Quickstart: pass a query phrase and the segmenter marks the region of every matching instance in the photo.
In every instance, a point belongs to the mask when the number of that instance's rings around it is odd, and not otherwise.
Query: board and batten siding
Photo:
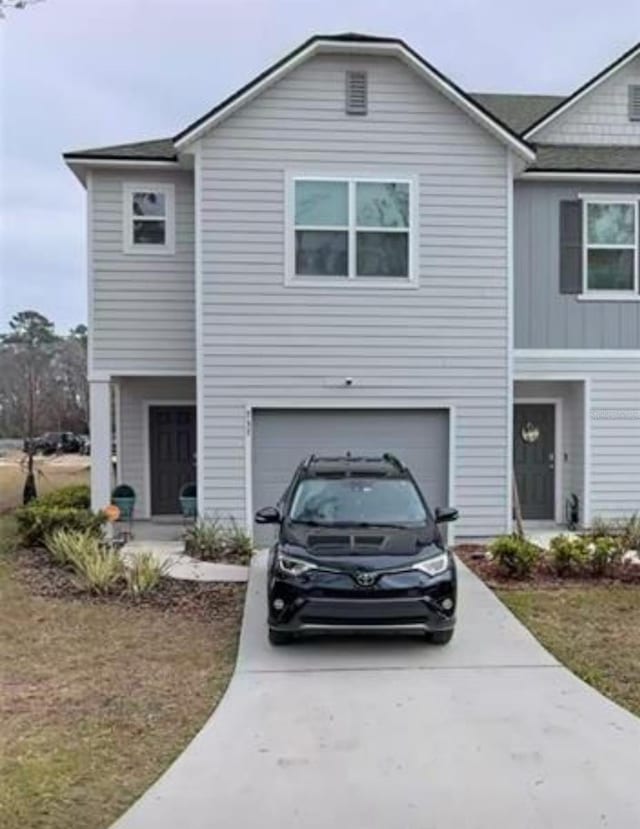
[[[581,182],[561,183],[516,181],[514,196],[514,327],[516,348],[541,348],[630,349],[640,348],[640,302],[582,301],[577,296],[560,293],[559,213],[561,201],[578,199],[580,194],[634,194],[640,192],[638,186],[633,184]]]
[[[120,371],[166,371],[170,373],[195,372],[194,208],[193,172],[137,171],[118,172],[97,170],[92,173],[92,202],[90,206],[92,266],[92,364],[89,368],[116,374]],[[156,184],[169,183],[175,186],[175,254],[124,254],[123,185],[128,182]]]
[[[245,518],[246,405],[267,400],[302,403],[311,408],[323,402],[393,408],[395,400],[424,407],[452,404],[456,410],[455,477],[456,505],[462,513],[457,532],[467,536],[505,531],[509,448],[507,444],[508,359],[507,220],[507,149],[395,58],[324,56],[310,59],[203,136],[197,149],[201,194],[202,284],[202,384],[200,397],[204,450],[204,510]],[[285,178],[290,171],[306,174],[414,175],[419,183],[419,288],[285,287]],[[368,72],[368,116],[345,116],[345,72],[349,68]],[[353,377],[353,386],[345,388],[344,377]]]
[[[637,57],[579,100],[546,126],[533,134],[532,139],[540,143],[637,145],[640,141],[640,121],[629,121],[628,86],[640,84],[640,57]]]
[[[590,416],[587,426],[589,430],[590,457],[587,461],[587,486],[590,491],[591,517],[620,518],[627,517],[640,510],[640,350],[637,356],[612,356],[608,354],[583,356],[571,354],[563,356],[555,352],[545,356],[521,351],[516,353],[514,360],[516,377],[541,373],[549,380],[577,377],[587,378],[590,386]]]
[[[196,403],[196,385],[195,378],[184,378],[180,377],[164,378],[126,377],[116,378],[119,388],[120,409],[116,421],[120,428],[120,434],[116,442],[122,456],[118,460],[118,482],[130,484],[136,492],[136,500],[135,515],[148,517],[146,510],[149,498],[147,490],[148,450],[147,442],[149,437],[148,430],[146,402],[150,401],[161,405],[163,401]]]

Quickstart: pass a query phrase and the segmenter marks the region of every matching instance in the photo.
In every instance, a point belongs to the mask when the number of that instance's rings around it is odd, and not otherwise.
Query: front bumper
[[[412,571],[381,577],[372,589],[357,588],[351,576],[317,573],[305,578],[271,577],[269,587],[269,626],[274,630],[291,633],[310,631],[365,631],[410,630],[429,632],[451,630],[455,624],[456,585],[455,570],[452,569],[434,578]],[[283,607],[277,609],[281,601]]]

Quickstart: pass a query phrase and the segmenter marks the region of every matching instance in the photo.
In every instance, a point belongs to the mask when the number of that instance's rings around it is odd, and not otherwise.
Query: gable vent
[[[346,71],[346,113],[352,115],[367,115],[367,76],[366,72],[356,71]]]
[[[629,120],[634,121],[640,121],[640,84],[639,84],[629,86]]]

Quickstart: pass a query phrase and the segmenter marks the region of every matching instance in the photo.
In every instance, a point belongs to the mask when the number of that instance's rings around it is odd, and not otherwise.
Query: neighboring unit
[[[277,501],[300,460],[310,454],[393,453],[410,464],[429,504],[458,507],[460,537],[492,536],[511,529],[513,474],[525,519],[554,522],[626,515],[640,507],[640,217],[640,44],[570,96],[474,94],[464,92],[400,40],[348,34],[312,38],[173,138],[65,154],[66,162],[88,189],[89,351],[93,505],[109,502],[112,391],[115,395],[118,479],[136,488],[145,517],[177,513],[180,486],[196,480],[200,514],[231,516],[253,528],[253,510]],[[269,538],[256,526],[258,541]]]

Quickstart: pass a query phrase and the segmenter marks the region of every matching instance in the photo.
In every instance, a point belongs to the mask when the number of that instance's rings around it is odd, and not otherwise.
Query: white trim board
[[[144,502],[143,506],[144,510],[144,518],[150,519],[153,517],[151,513],[150,456],[151,456],[150,447],[149,411],[151,406],[177,407],[182,406],[192,406],[196,408],[196,425],[198,415],[196,402],[193,398],[185,399],[154,399],[142,399],[142,435],[143,457]],[[196,472],[200,465],[199,461],[197,439],[196,442]]]
[[[456,104],[474,120],[528,161],[535,160],[535,152],[524,141],[510,132],[480,107],[464,95],[449,81],[420,60],[401,42],[371,42],[343,41],[320,37],[311,41],[308,46],[292,54],[290,58],[266,73],[259,81],[250,83],[242,93],[231,97],[227,103],[217,108],[207,117],[196,123],[175,140],[176,150],[183,150],[206,132],[246,103],[254,98],[293,69],[315,55],[321,53],[353,55],[391,55],[400,59],[451,101]]]
[[[507,481],[505,531],[509,532],[512,526],[513,516],[513,424],[514,386],[514,317],[515,310],[514,297],[514,165],[513,155],[507,149],[506,168],[507,238],[507,422],[506,427],[507,441]]]
[[[525,359],[548,360],[556,362],[563,359],[582,359],[586,362],[596,359],[604,359],[609,360],[618,358],[625,359],[636,359],[640,360],[640,349],[630,349],[626,350],[622,349],[516,349],[514,351],[514,355],[516,359]]]
[[[195,349],[196,371],[196,448],[197,458],[205,458],[205,430],[204,425],[205,399],[204,387],[205,367],[203,344],[203,285],[202,242],[202,165],[200,147],[196,146],[194,154],[194,273],[195,299]],[[197,463],[196,468],[197,506],[196,512],[199,516],[203,511],[205,479],[203,463]]]
[[[631,182],[636,183],[640,182],[640,173],[627,172],[598,172],[562,171],[526,170],[518,176],[518,180],[539,180],[562,181],[572,181],[576,180],[614,182]]]
[[[446,410],[448,414],[448,494],[449,506],[455,506],[456,488],[456,407],[451,402],[403,400],[350,400],[336,399],[319,401],[299,400],[257,400],[247,403],[245,407],[245,461],[244,465],[245,475],[245,522],[246,530],[253,538],[253,482],[252,478],[253,446],[253,419],[255,410],[268,409],[327,410],[405,410]],[[453,523],[447,528],[447,544],[453,544],[455,540],[455,527]]]
[[[196,372],[189,370],[142,369],[120,369],[116,367],[104,370],[97,370],[90,372],[88,380],[98,382],[107,381],[113,378],[122,377],[120,378],[133,377],[142,379],[147,378],[157,378],[192,377],[196,377]]]
[[[563,398],[547,397],[514,397],[514,405],[512,417],[515,417],[515,406],[522,404],[543,405],[554,405],[554,411],[554,500],[554,520],[558,523],[562,523],[564,518],[562,491],[564,482],[564,453],[562,429],[563,425]]]

